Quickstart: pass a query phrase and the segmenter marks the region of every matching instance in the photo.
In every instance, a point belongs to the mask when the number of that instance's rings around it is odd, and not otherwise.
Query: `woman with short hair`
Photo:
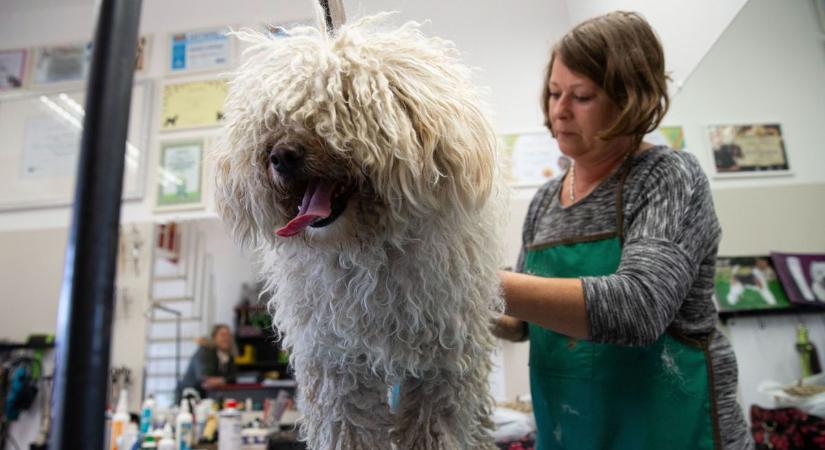
[[[234,351],[233,336],[228,324],[215,324],[212,329],[209,341],[201,342],[197,350],[190,360],[187,370],[178,386],[176,397],[179,401],[184,388],[195,388],[200,394],[205,399],[207,389],[229,383],[234,383],[237,375],[237,368],[234,361]]]
[[[515,272],[500,272],[508,316],[501,317],[494,328],[496,335],[513,340],[530,339],[530,371],[533,406],[538,426],[538,449],[743,449],[753,447],[736,395],[737,365],[730,343],[716,328],[717,312],[712,301],[714,267],[721,233],[706,176],[693,155],[642,141],[646,134],[656,129],[669,106],[663,50],[651,26],[637,13],[614,12],[580,23],[552,49],[544,82],[542,101],[545,123],[572,164],[563,176],[541,186],[531,203],[523,230],[523,245]]]

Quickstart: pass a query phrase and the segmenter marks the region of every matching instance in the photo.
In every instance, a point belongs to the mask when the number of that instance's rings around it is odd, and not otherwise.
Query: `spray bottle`
[[[141,434],[145,434],[151,430],[153,426],[154,417],[155,413],[155,401],[153,395],[149,394],[142,406],[141,414],[140,429]]]
[[[139,430],[136,424],[132,422],[128,422],[124,432],[121,436],[119,440],[118,448],[122,450],[133,450],[139,442]]]
[[[180,410],[177,416],[176,421],[175,440],[177,444],[177,450],[191,450],[193,426],[193,417],[190,411],[189,403],[187,399],[181,399]]]
[[[126,389],[122,389],[119,396],[115,414],[112,418],[111,424],[110,443],[110,450],[127,450],[129,449],[121,449],[119,446],[120,438],[124,433],[130,418],[127,408],[128,402],[128,394]]]

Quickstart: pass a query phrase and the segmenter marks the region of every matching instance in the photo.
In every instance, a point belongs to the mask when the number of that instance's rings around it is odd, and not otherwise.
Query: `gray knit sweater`
[[[714,209],[708,181],[693,155],[663,147],[655,147],[632,157],[622,193],[623,223],[623,248],[620,266],[614,275],[582,278],[591,339],[595,342],[632,346],[646,345],[654,341],[669,328],[681,334],[698,339],[706,338],[716,327],[716,309],[712,301],[714,268],[721,231]],[[522,251],[515,270],[523,271],[524,246],[547,243],[575,237],[616,231],[617,190],[621,177],[618,171],[607,178],[585,198],[567,208],[559,204],[560,178],[551,180],[539,189],[532,201],[524,225]],[[736,450],[754,447],[736,399],[737,365],[731,345],[722,333],[716,332],[710,342],[714,388],[722,447],[727,450]]]

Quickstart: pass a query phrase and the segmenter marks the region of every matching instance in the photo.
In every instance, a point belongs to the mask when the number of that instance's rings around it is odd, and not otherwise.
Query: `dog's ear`
[[[497,139],[475,88],[470,81],[470,71],[459,63],[454,56],[454,50],[446,42],[436,39],[424,39],[424,53],[411,56],[420,60],[407,60],[403,57],[392,58],[402,67],[396,72],[406,75],[390,81],[389,86],[399,106],[399,113],[405,116],[416,147],[412,160],[401,161],[399,167],[408,169],[410,178],[422,180],[418,186],[417,201],[431,200],[433,207],[441,209],[445,206],[473,211],[485,204],[491,193],[497,174]],[[415,73],[417,80],[406,74]]]
[[[454,98],[451,104],[441,106],[447,109],[437,112],[445,117],[456,117],[452,123],[443,123],[438,138],[434,143],[433,158],[436,169],[440,175],[436,184],[436,190],[454,199],[452,203],[473,211],[485,204],[490,194],[496,174],[497,158],[497,139],[489,122],[472,94],[468,93],[467,97]],[[430,110],[429,114],[436,113]]]

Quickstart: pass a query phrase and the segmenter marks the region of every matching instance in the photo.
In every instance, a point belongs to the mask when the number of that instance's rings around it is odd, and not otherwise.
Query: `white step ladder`
[[[212,255],[204,251],[203,232],[199,230],[197,222],[181,222],[173,224],[155,225],[150,278],[150,308],[148,312],[144,374],[144,395],[153,394],[158,406],[163,408],[173,405],[178,381],[183,377],[190,359],[197,349],[198,339],[207,335],[209,329],[214,322],[214,283]],[[160,241],[170,238],[169,227],[174,227],[173,238],[179,242],[176,253],[160,247]]]

